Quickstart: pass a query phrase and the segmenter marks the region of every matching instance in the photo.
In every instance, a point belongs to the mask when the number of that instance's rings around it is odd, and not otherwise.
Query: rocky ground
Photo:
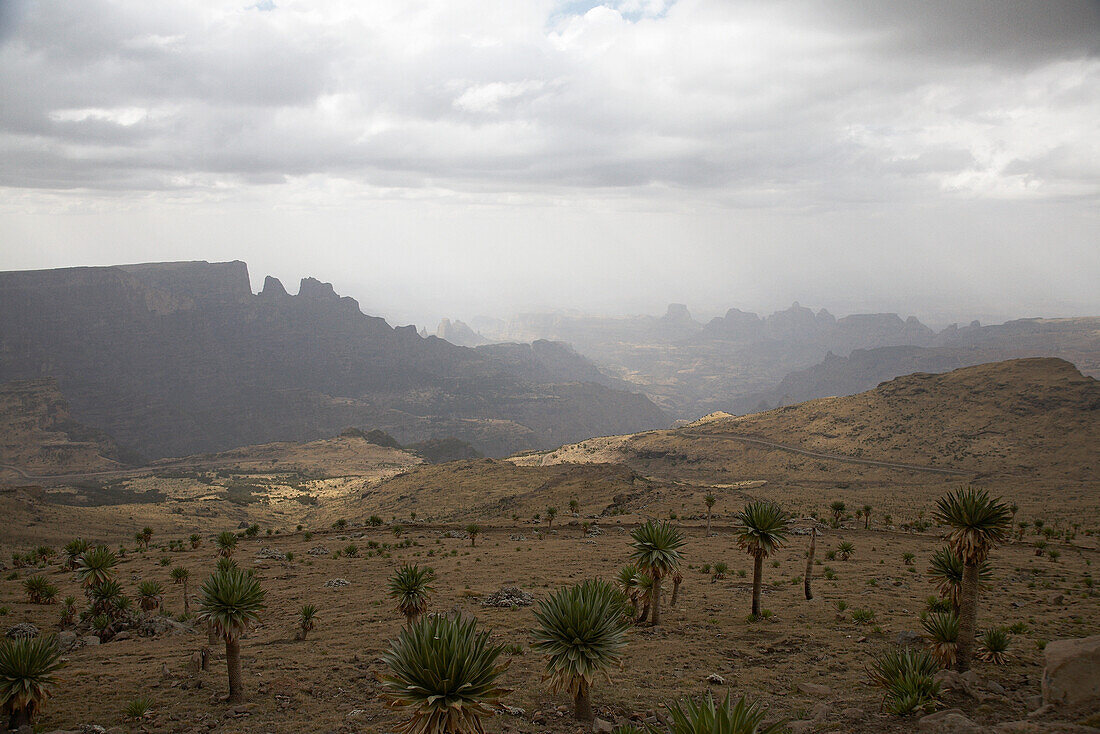
[[[500,640],[520,645],[505,676],[507,710],[488,721],[488,732],[574,732],[565,697],[549,693],[542,681],[542,660],[528,648],[533,617],[521,596],[506,596],[504,607],[482,604],[503,586],[515,586],[538,601],[556,587],[592,576],[611,577],[628,556],[628,529],[639,517],[603,518],[598,534],[583,536],[579,518],[562,516],[552,532],[530,523],[487,525],[473,548],[458,527],[420,526],[406,520],[399,540],[388,528],[315,529],[312,538],[291,529],[242,541],[235,557],[258,572],[269,598],[261,624],[241,643],[248,703],[230,708],[225,703],[224,653],[216,651],[207,670],[196,670],[194,660],[207,638],[187,620],[155,619],[107,643],[91,645],[83,629],[65,635],[67,666],[39,721],[43,731],[76,730],[83,724],[156,732],[389,732],[400,720],[379,697],[380,656],[401,624],[383,590],[386,577],[403,561],[429,564],[439,573],[432,609],[474,615]],[[1069,726],[1090,716],[1089,706],[1043,708],[1041,683],[1045,646],[1052,640],[1088,636],[1100,629],[1100,608],[1090,574],[1100,555],[1095,549],[1059,544],[1060,558],[1037,557],[1029,543],[1012,543],[994,552],[995,580],[981,601],[980,626],[1020,624],[1006,666],[980,662],[964,681],[947,676],[942,706],[960,711],[934,724],[880,712],[880,693],[869,685],[866,668],[873,655],[919,632],[918,614],[934,588],[922,575],[929,555],[941,544],[935,529],[918,533],[845,527],[825,530],[818,543],[814,601],[804,600],[801,581],[807,537],[798,535],[765,566],[765,621],[748,622],[752,560],[737,549],[726,522],[717,523],[710,538],[699,523],[686,523],[685,579],[676,609],[666,607],[663,626],[634,628],[620,669],[593,691],[597,714],[606,721],[657,720],[670,700],[704,692],[748,694],[768,705],[772,718],[790,719],[795,732],[994,731],[1077,731]],[[173,617],[182,611],[182,589],[168,581],[172,565],[191,569],[194,591],[216,561],[211,536],[222,527],[206,529],[200,548],[171,551],[156,547],[178,537],[154,537],[153,549],[127,553],[116,573],[131,596],[140,580],[158,579],[166,586],[165,608]],[[31,623],[44,633],[57,631],[58,605],[26,604],[21,583],[33,569],[7,569],[0,585],[0,626]],[[304,642],[294,640],[296,612],[304,602],[319,606],[317,627]],[[80,595],[73,574],[54,563],[41,569],[65,594]],[[125,705],[144,694],[151,698],[151,712],[139,721],[124,720]],[[728,577],[715,581],[699,567],[721,561],[731,566]],[[827,559],[842,540],[855,544],[850,561]],[[857,625],[854,610],[873,611],[873,621]],[[356,557],[342,555],[349,543],[359,547]],[[1007,722],[1022,721],[1033,728],[1005,728]],[[914,553],[915,565],[905,565],[904,553]]]

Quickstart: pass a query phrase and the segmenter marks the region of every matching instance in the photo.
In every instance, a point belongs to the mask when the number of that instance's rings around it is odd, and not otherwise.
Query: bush
[[[920,710],[930,710],[936,706],[940,686],[933,678],[940,668],[937,659],[925,649],[899,648],[882,653],[872,661],[869,673],[874,684],[885,690],[885,708],[895,715],[904,715]]]

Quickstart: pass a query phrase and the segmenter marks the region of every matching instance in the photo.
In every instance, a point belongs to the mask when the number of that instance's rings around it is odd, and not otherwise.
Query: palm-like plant
[[[840,559],[847,561],[854,553],[854,544],[850,542],[846,541],[839,544],[837,550],[842,558]]]
[[[497,680],[508,664],[496,664],[505,646],[490,643],[488,631],[478,631],[476,620],[439,615],[425,615],[402,629],[383,657],[391,672],[380,679],[386,697],[393,706],[407,708],[412,716],[396,728],[406,734],[485,734],[481,719],[490,715],[506,690],[497,686]]]
[[[231,531],[223,531],[217,536],[216,541],[219,556],[226,558],[231,557],[237,545],[238,541],[237,535]]]
[[[99,545],[84,552],[77,560],[77,576],[85,588],[93,587],[111,578],[113,574],[112,568],[119,562],[113,551],[107,545]]]
[[[553,506],[548,506],[545,512],[548,522],[548,531],[552,529],[552,525],[555,518],[558,513],[557,507]]]
[[[1007,630],[1001,627],[986,629],[981,638],[979,657],[985,661],[999,665],[1003,665],[1008,659],[1007,650],[1010,640]]]
[[[190,616],[189,597],[188,587],[189,583],[190,573],[187,568],[180,566],[175,566],[170,573],[173,583],[182,585],[183,589],[184,614]]]
[[[926,615],[922,621],[928,639],[932,646],[932,651],[939,661],[942,667],[949,668],[955,664],[957,653],[957,644],[959,629],[959,618],[952,612],[943,612]]]
[[[709,537],[710,535],[712,509],[716,502],[716,497],[713,493],[709,493],[704,496],[704,503],[707,509],[706,528],[705,534]]]
[[[41,708],[56,683],[55,673],[64,665],[60,658],[60,650],[55,636],[40,636],[31,638],[4,639],[0,644],[0,706],[9,717],[8,728],[14,730],[31,725],[33,717]]]
[[[29,602],[33,604],[52,604],[58,592],[57,587],[53,584],[43,575],[38,574],[29,577],[23,581],[23,585]]]
[[[574,698],[574,716],[580,721],[591,721],[593,717],[590,698],[590,689],[596,675],[603,674],[620,661],[619,653],[626,644],[626,631],[630,625],[625,618],[626,598],[611,584],[602,580],[592,579],[570,587],[563,588],[539,605],[534,614],[539,626],[533,630],[532,648],[545,654],[547,658],[546,671],[552,690],[566,692]]]
[[[94,614],[114,615],[118,600],[123,597],[121,585],[115,579],[107,579],[88,589],[88,594],[92,602],[92,610]]]
[[[197,549],[201,543],[201,536],[196,533],[192,533],[189,537],[189,541],[192,549]]]
[[[668,521],[650,520],[635,529],[631,532],[632,541],[631,558],[635,561],[640,570],[652,579],[649,608],[651,621],[654,626],[660,625],[660,604],[661,582],[663,577],[679,567],[681,555],[679,550],[685,543],[683,533]],[[640,621],[644,621],[644,614]]]
[[[838,527],[846,510],[846,506],[844,502],[840,501],[835,501],[831,503],[830,508],[833,514],[833,528]]]
[[[937,590],[942,598],[950,602],[952,609],[958,614],[962,586],[963,572],[963,562],[950,547],[943,547],[933,553],[926,574],[931,581],[936,584]],[[988,561],[983,561],[979,566],[979,588],[985,588],[992,577],[992,569]]]
[[[75,624],[77,613],[77,601],[75,596],[69,595],[63,601],[63,605],[59,620],[59,627],[66,628]]]
[[[1007,540],[1010,527],[1010,513],[1008,507],[998,498],[991,498],[986,490],[963,487],[941,498],[937,504],[936,520],[950,527],[946,541],[964,564],[959,605],[960,628],[959,632],[957,669],[962,672],[969,668],[975,638],[978,596],[980,580],[980,567],[993,547]]]
[[[312,604],[304,604],[299,613],[299,630],[297,634],[297,639],[301,640],[305,640],[309,632],[315,628],[316,606]]]
[[[213,573],[201,588],[202,595],[198,617],[202,621],[206,621],[216,633],[224,639],[226,650],[227,668],[229,683],[229,703],[239,703],[243,698],[240,658],[240,638],[259,618],[259,612],[264,609],[265,592],[255,577],[247,574],[236,568]]]
[[[160,582],[153,580],[141,582],[138,587],[139,603],[142,610],[148,612],[159,608],[163,599],[163,588]]]
[[[788,534],[789,516],[775,503],[761,500],[748,503],[743,510],[736,515],[738,546],[752,556],[754,560],[752,606],[751,614],[755,618],[760,616],[760,601],[763,561],[785,543]]]
[[[869,529],[869,522],[872,510],[872,506],[869,504],[864,504],[862,508],[865,527],[865,529]]]
[[[910,713],[916,710],[930,708],[935,705],[939,691],[939,684],[933,678],[940,669],[938,660],[927,650],[907,647],[890,650],[876,657],[872,662],[869,674],[874,684],[884,689],[883,701],[890,712],[900,715]]]
[[[89,547],[89,543],[81,538],[76,538],[65,545],[63,549],[66,556],[66,567],[70,570],[76,570],[79,558]]]
[[[632,618],[637,615],[638,607],[638,580],[639,572],[637,566],[631,564],[627,564],[622,567],[615,578],[615,582],[622,594],[630,601],[632,609]]]
[[[434,570],[429,567],[422,568],[417,565],[404,564],[389,577],[388,595],[396,601],[398,611],[405,616],[407,626],[426,612],[430,604],[430,595],[433,590],[431,584],[435,578]]]
[[[466,526],[465,531],[470,536],[471,547],[475,546],[476,537],[481,533],[481,528],[477,523],[472,523]]]
[[[717,703],[708,690],[706,697],[698,702],[690,700],[674,703],[668,708],[669,722],[667,730],[668,734],[778,734],[786,730],[784,721],[777,722],[764,727],[763,722],[768,710],[756,702],[743,697],[732,705],[729,692],[721,703]],[[655,734],[657,730],[650,729]]]

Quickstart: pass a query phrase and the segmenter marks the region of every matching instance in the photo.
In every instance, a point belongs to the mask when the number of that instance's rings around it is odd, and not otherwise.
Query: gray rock
[[[797,684],[798,690],[808,695],[822,697],[826,697],[831,695],[831,689],[828,687],[823,685],[805,682],[801,682]]]
[[[923,637],[919,634],[910,630],[904,630],[899,632],[895,636],[895,645],[905,647],[916,647],[923,646]]]
[[[84,646],[96,646],[101,644],[99,637],[95,635],[87,635],[79,639],[80,644]]]
[[[342,578],[335,578],[325,582],[324,587],[329,588],[337,588],[347,586],[352,582]]]
[[[6,637],[12,639],[25,639],[34,638],[39,635],[39,629],[33,624],[23,622],[15,625],[8,629],[6,633]]]
[[[918,722],[917,731],[933,734],[984,734],[984,728],[966,717],[960,709],[948,709],[922,717]]]
[[[593,720],[591,729],[594,734],[611,734],[614,730],[614,725],[609,722],[598,717]]]
[[[1100,705],[1100,635],[1083,638],[1056,640],[1048,643],[1044,649],[1045,664],[1042,677],[1042,693],[1044,703],[1059,706]]]
[[[533,595],[514,586],[505,586],[499,590],[490,594],[483,599],[481,603],[483,606],[503,608],[524,607],[533,605],[534,599]]]

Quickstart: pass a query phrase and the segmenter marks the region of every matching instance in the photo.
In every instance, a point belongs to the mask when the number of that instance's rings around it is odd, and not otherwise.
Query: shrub
[[[41,635],[33,638],[4,639],[0,644],[0,705],[9,715],[8,727],[13,730],[32,723],[33,718],[41,709],[56,683],[55,674],[64,664],[60,656],[60,649],[54,636]]]
[[[873,610],[858,608],[853,610],[851,615],[852,621],[857,624],[864,625],[873,623],[875,620],[875,613]]]
[[[979,657],[985,661],[1000,665],[1007,662],[1007,651],[1010,641],[1008,631],[1002,627],[987,629],[980,638],[980,646]]]
[[[124,714],[125,718],[131,721],[136,721],[145,717],[152,710],[152,699],[147,696],[142,696],[129,702],[124,709]]]
[[[58,592],[57,587],[50,582],[45,576],[39,575],[33,575],[24,580],[23,585],[29,602],[33,604],[52,604]]]
[[[717,704],[709,690],[705,697],[697,702],[690,700],[672,703],[668,708],[668,720],[667,734],[778,734],[787,730],[785,721],[776,722],[765,727],[763,722],[767,715],[767,709],[756,702],[743,697],[732,705],[729,692],[721,703]]]
[[[951,611],[928,614],[922,621],[922,625],[931,644],[933,653],[939,661],[942,667],[949,668],[955,666],[959,628],[959,617]]]
[[[933,678],[940,668],[937,659],[926,650],[911,648],[897,648],[884,653],[873,659],[869,673],[873,683],[884,690],[886,710],[897,715],[904,715],[919,710],[930,710],[936,705],[940,686]]]

